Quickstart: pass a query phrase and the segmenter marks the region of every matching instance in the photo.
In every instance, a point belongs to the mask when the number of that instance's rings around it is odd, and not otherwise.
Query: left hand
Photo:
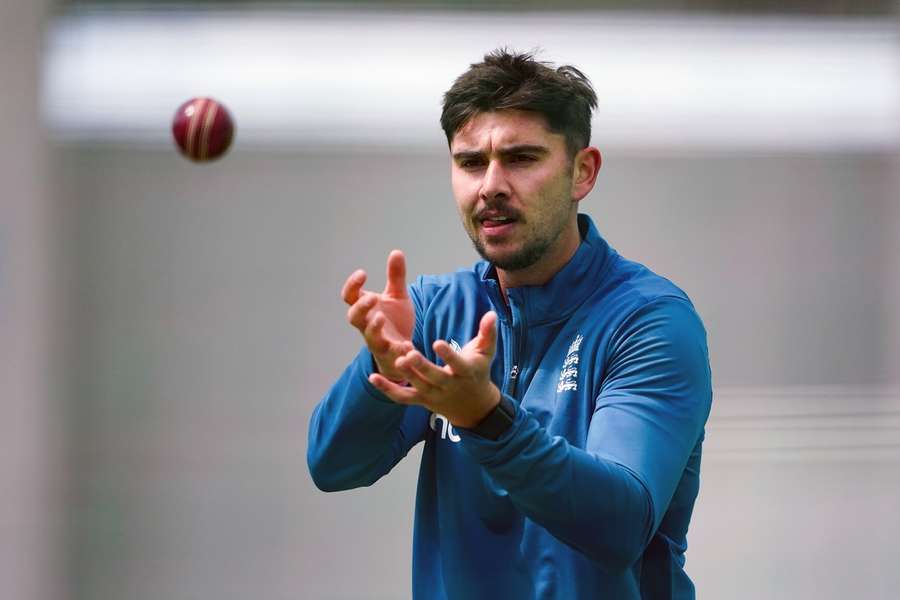
[[[472,428],[482,421],[500,402],[500,391],[490,378],[490,365],[496,350],[496,313],[490,311],[483,316],[479,324],[478,334],[457,353],[445,340],[434,341],[433,350],[446,364],[441,367],[431,362],[415,349],[400,356],[395,360],[394,366],[408,382],[409,386],[399,385],[376,373],[369,376],[370,382],[396,403],[420,405],[435,413],[443,415],[456,427]]]

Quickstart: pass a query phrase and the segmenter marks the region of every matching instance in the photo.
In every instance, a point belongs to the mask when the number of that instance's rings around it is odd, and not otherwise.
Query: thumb
[[[403,252],[399,250],[393,250],[389,255],[387,261],[387,281],[384,293],[390,297],[399,298],[405,298],[407,294],[406,285],[406,271],[405,256]]]
[[[496,330],[497,314],[493,311],[489,311],[482,316],[479,326],[477,347],[478,351],[487,356],[491,357],[495,354],[497,337]]]

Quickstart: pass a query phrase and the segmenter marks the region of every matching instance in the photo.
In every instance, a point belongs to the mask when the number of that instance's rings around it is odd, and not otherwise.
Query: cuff
[[[516,407],[514,402],[506,396],[501,394],[500,401],[485,418],[474,427],[470,428],[469,431],[483,438],[495,441],[499,439],[505,432],[509,430],[515,421],[516,413]]]
[[[370,351],[364,346],[354,360],[354,369],[359,382],[367,393],[370,396],[375,400],[393,405],[398,405],[384,394],[369,381],[368,376],[376,372],[374,359]]]

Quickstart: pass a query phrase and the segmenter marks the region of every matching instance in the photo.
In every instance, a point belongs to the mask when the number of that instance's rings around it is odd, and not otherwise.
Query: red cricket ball
[[[176,111],[172,125],[173,136],[177,145],[184,156],[196,162],[204,162],[216,159],[228,150],[234,135],[234,122],[228,110],[216,100],[206,97],[197,97],[184,102]]]

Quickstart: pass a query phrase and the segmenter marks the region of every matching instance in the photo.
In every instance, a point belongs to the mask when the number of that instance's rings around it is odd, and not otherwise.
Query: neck
[[[497,277],[505,301],[507,288],[544,285],[569,262],[576,252],[581,242],[581,237],[576,218],[569,227],[562,233],[557,241],[539,261],[527,268],[513,271],[497,269]]]

